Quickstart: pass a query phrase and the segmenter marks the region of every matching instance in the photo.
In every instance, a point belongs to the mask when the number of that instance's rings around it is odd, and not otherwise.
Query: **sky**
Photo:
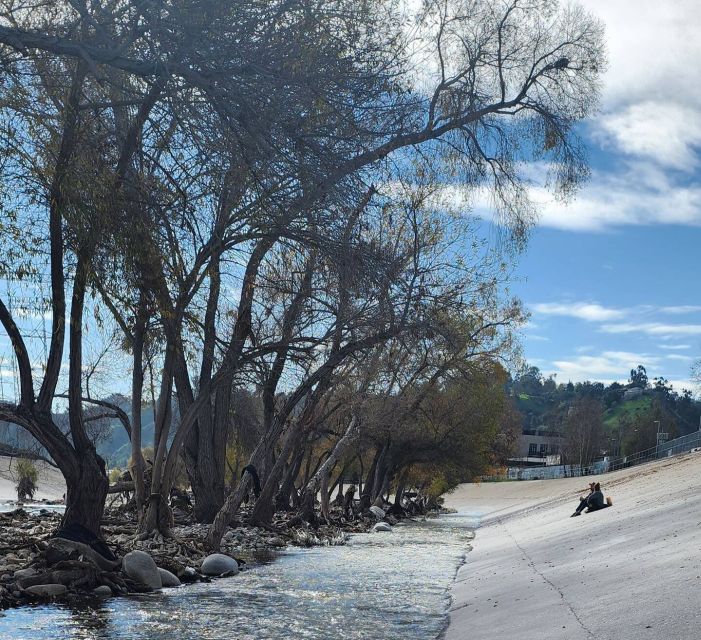
[[[582,132],[590,153],[592,177],[570,205],[541,200],[539,221],[515,271],[511,291],[524,302],[532,317],[520,333],[525,359],[559,382],[591,380],[625,382],[631,369],[642,363],[651,378],[663,376],[680,389],[701,390],[691,379],[691,365],[701,358],[701,291],[698,264],[701,259],[701,75],[701,41],[696,30],[701,21],[701,4],[694,0],[580,0],[583,5],[605,23],[609,65],[605,77],[600,113],[585,124]],[[6,335],[0,335],[0,398],[13,394],[12,352]],[[21,324],[32,329],[31,347],[38,352],[42,349],[45,326],[40,314],[29,312]],[[99,345],[87,345],[88,358],[99,352]]]
[[[696,30],[701,22],[701,3],[689,0],[585,0],[582,4],[605,23],[609,62],[600,113],[586,124],[583,132],[590,154],[592,178],[569,206],[550,201],[541,202],[539,222],[516,270],[512,292],[522,299],[532,316],[522,332],[524,357],[546,375],[556,374],[556,381],[626,381],[633,366],[645,365],[650,379],[662,375],[678,389],[687,388],[700,392],[691,375],[692,362],[701,359],[701,285],[699,278],[701,255],[701,70],[701,41]]]

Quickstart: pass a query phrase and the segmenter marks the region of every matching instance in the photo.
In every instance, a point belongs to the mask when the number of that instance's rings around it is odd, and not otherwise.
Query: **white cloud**
[[[619,226],[660,224],[701,225],[701,189],[698,184],[687,184],[678,171],[690,172],[701,166],[701,85],[697,61],[701,59],[701,40],[698,36],[698,25],[701,20],[701,4],[694,0],[583,0],[582,4],[605,23],[609,67],[603,78],[602,113],[592,124],[593,136],[604,148],[624,153],[629,160],[605,174],[597,173],[568,208],[546,196],[540,206],[541,225],[574,231],[596,231]]]
[[[687,389],[691,390],[694,395],[698,395],[700,390],[698,382],[688,379],[669,379],[668,382],[674,389],[676,391],[680,393],[683,389]]]
[[[670,354],[665,356],[666,359],[671,360],[683,362],[691,362],[695,360],[691,356],[675,354]]]
[[[593,172],[591,181],[585,185],[574,201],[566,203],[554,198],[545,188],[537,187],[531,188],[531,196],[539,215],[539,224],[548,227],[573,231],[603,231],[610,228],[634,225],[671,224],[701,226],[701,186],[697,184],[681,184],[674,181],[672,176],[650,163],[635,162],[624,162],[616,173]]]
[[[667,100],[671,96],[698,104],[701,102],[701,87],[698,81],[698,68],[696,63],[701,57],[701,41],[698,37],[698,25],[701,18],[701,7],[696,0],[582,0],[582,4],[605,23],[609,68],[604,78],[604,109],[611,109],[619,105],[645,100]]]
[[[619,319],[625,317],[626,313],[622,310],[607,308],[595,303],[537,303],[529,306],[536,312],[542,314],[572,317],[590,321],[603,321]]]
[[[663,313],[670,314],[680,314],[678,315],[687,314],[701,312],[701,306],[691,305],[680,305],[676,306],[670,306],[660,307],[658,310]]]
[[[585,184],[572,201],[565,202],[557,198],[545,186],[547,167],[538,163],[521,167],[523,176],[532,182],[527,192],[537,214],[537,225],[546,227],[577,232],[605,231],[609,229],[635,225],[667,224],[701,226],[701,183],[680,181],[677,175],[647,160],[622,159],[614,171],[594,170],[590,181]],[[490,220],[494,220],[494,204],[487,189],[468,191],[463,185],[447,184],[435,192],[434,207],[466,212]]]
[[[601,326],[601,331],[614,334],[637,333],[643,333],[648,335],[665,336],[679,336],[684,335],[688,336],[701,335],[701,324],[668,324],[651,322],[649,323],[627,323],[605,324]]]
[[[646,367],[648,375],[651,380],[658,375],[664,375],[664,360],[655,356],[643,353],[606,351],[596,356],[579,356],[563,360],[557,360],[539,367],[544,373],[554,367],[553,372],[560,382],[570,381],[574,382],[595,381],[609,384],[615,381],[622,383],[627,382],[630,370],[641,364]],[[697,393],[700,391],[698,383],[691,380],[671,376],[668,380],[678,392],[685,388]]]
[[[680,344],[670,345],[660,344],[657,348],[668,350],[685,350],[690,349],[693,347],[691,345],[687,344]]]
[[[595,136],[605,149],[612,141],[617,149],[629,155],[647,158],[665,167],[686,171],[692,171],[699,165],[699,159],[696,154],[697,149],[701,143],[701,109],[686,105],[646,101],[630,105],[622,109],[604,115],[596,121]]]
[[[621,379],[627,379],[630,370],[641,364],[647,368],[654,367],[659,363],[660,359],[652,355],[618,351],[606,351],[597,356],[589,356],[583,355],[567,360],[559,360],[553,361],[552,365],[557,368],[558,378],[575,381],[598,380],[607,376],[621,376]]]

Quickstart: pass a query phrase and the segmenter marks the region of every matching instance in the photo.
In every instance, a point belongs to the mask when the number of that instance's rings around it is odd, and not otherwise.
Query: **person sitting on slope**
[[[574,513],[573,513],[571,517],[579,516],[584,509],[588,506],[588,501],[590,497],[594,494],[595,490],[595,483],[592,481],[589,485],[589,494],[585,497],[580,497],[580,502]]]
[[[594,492],[587,498],[587,513],[612,506],[612,502],[610,498],[604,500],[604,496],[601,490],[599,482],[594,485]]]

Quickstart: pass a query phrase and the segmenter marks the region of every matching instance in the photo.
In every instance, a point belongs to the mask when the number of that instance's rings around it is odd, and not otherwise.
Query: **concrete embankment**
[[[457,491],[447,497],[446,505],[481,518],[481,524],[466,562],[456,576],[446,640],[553,640],[638,640],[643,639],[688,640],[701,637],[701,453],[690,454],[595,477],[601,483],[605,494],[613,497],[614,507],[575,518],[570,517],[589,478],[460,485]]]

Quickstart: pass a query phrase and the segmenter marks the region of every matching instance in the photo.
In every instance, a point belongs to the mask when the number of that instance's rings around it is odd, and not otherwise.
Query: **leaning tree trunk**
[[[362,488],[360,494],[360,508],[361,512],[366,510],[372,505],[372,490],[378,461],[384,448],[380,448],[376,451],[366,477],[363,479],[362,474],[361,476]]]
[[[287,469],[279,490],[275,497],[275,502],[276,510],[283,511],[290,509],[290,499],[292,494],[295,489],[295,482],[301,468],[302,463],[304,459],[305,450],[300,442],[297,446],[297,451],[293,454],[292,459]]]
[[[407,467],[401,474],[398,481],[395,493],[394,506],[395,510],[402,510],[401,504],[406,487],[407,482],[409,473],[409,469]]]
[[[268,475],[261,492],[257,499],[250,519],[255,523],[263,525],[269,525],[272,521],[275,509],[275,503],[274,498],[279,488],[280,479],[285,468],[286,462],[292,452],[298,445],[301,441],[303,434],[303,430],[300,424],[296,423],[290,426],[290,430],[284,442],[279,456],[269,471]],[[268,455],[264,457],[268,460]]]
[[[251,475],[248,473],[244,473],[236,487],[226,498],[224,504],[215,517],[209,529],[207,536],[207,545],[211,550],[216,551],[220,548],[221,541],[227,526],[235,513],[236,513],[248,491],[251,483]],[[263,456],[264,450],[264,440],[261,440],[256,447],[249,459],[248,464],[255,467],[259,466]]]
[[[373,503],[377,498],[381,494],[385,478],[387,467],[387,461],[389,445],[385,444],[382,448],[379,458],[376,464],[374,478],[369,478],[371,490],[370,491],[370,502]]]
[[[343,456],[359,434],[359,426],[357,416],[353,415],[351,420],[343,436],[336,444],[330,454],[307,484],[302,502],[305,515],[309,516],[309,507],[313,508],[315,497],[320,490],[321,508],[322,514],[327,523],[330,523],[330,515],[328,486],[329,476],[332,469]]]

